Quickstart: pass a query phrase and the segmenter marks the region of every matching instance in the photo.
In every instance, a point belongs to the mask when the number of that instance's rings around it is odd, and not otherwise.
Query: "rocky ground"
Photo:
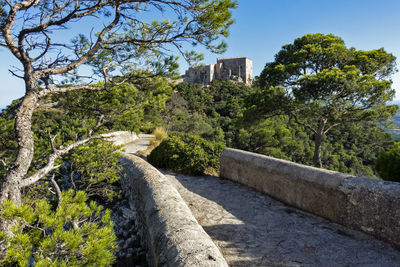
[[[114,230],[118,240],[118,249],[117,260],[114,266],[130,266],[144,267],[148,266],[146,262],[146,251],[142,248],[138,231],[137,214],[135,210],[129,206],[127,198],[123,198],[123,199],[115,204],[112,210],[112,219],[114,223]]]
[[[140,237],[138,231],[138,223],[136,210],[132,207],[129,206],[128,197],[123,197],[120,201],[115,204],[112,210],[112,219],[114,223],[114,230],[118,239],[118,245],[119,247],[117,256],[117,260],[114,266],[122,267],[126,266],[147,267],[146,256],[146,252],[141,245]],[[139,139],[132,143],[125,145],[124,148],[125,152],[134,154],[140,151],[146,150],[153,136],[148,134],[140,134]]]

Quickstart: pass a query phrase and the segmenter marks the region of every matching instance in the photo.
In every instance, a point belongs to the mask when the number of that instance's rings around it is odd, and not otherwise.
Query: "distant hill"
[[[393,129],[386,130],[392,134],[393,138],[397,140],[400,140],[400,109],[397,114],[392,118],[394,123],[397,126]],[[399,101],[398,103],[393,103],[400,106],[400,105]]]

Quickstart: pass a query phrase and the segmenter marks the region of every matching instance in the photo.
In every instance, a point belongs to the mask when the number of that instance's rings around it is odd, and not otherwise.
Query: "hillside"
[[[393,138],[397,140],[400,140],[400,109],[397,114],[393,117],[393,121],[395,125],[395,128],[393,129],[388,130],[388,132],[392,134]]]

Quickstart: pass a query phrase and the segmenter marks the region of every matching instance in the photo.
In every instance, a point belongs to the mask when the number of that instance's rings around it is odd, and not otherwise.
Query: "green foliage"
[[[50,139],[54,139],[53,144],[55,148],[64,147],[80,139],[87,138],[89,133],[93,135],[112,131],[127,130],[138,132],[142,125],[153,118],[159,118],[161,113],[165,108],[165,102],[172,93],[172,89],[166,78],[160,77],[149,78],[147,73],[141,72],[133,72],[126,76],[127,82],[118,86],[101,91],[80,90],[56,95],[42,100],[42,107],[34,112],[32,119],[32,129],[34,133],[34,157],[30,169],[31,174],[46,164],[48,156],[53,152]],[[17,100],[0,114],[0,159],[5,160],[0,165],[0,182],[5,176],[7,167],[11,166],[16,156],[17,150],[16,136],[14,130],[14,122],[16,109],[21,101]]]
[[[391,133],[394,139],[396,140],[400,140],[400,110],[399,110],[396,115],[392,118],[393,122],[393,124],[392,125],[388,125],[388,127],[385,127],[387,132]],[[399,105],[399,103],[396,104]]]
[[[12,107],[7,107],[9,108],[4,110],[0,115],[0,159],[4,159],[4,162],[0,162],[0,182],[1,184],[6,174],[7,167],[9,167],[16,158],[17,148],[17,144],[14,129],[14,117],[12,113],[13,109]]]
[[[393,145],[393,140],[390,135],[386,133],[375,122],[367,122],[363,123],[346,125],[339,126],[328,133],[324,141],[324,146],[322,150],[322,161],[324,164],[325,168],[359,176],[372,177],[376,177],[377,173],[375,169],[375,161],[377,158],[380,151],[390,149]]]
[[[171,89],[165,78],[139,78],[132,73],[129,77],[130,82],[104,91],[78,91],[56,95],[41,100],[41,108],[35,111],[32,120],[35,143],[34,158],[29,170],[31,174],[47,163],[47,159],[54,149],[61,149],[67,145],[89,136],[116,130],[138,130],[144,120],[144,114],[162,110]],[[107,221],[107,226],[101,222],[101,217],[95,214],[89,216],[84,208],[79,208],[83,203],[68,204],[69,197],[64,197],[62,203],[55,212],[49,213],[48,217],[63,216],[58,220],[64,220],[64,225],[57,223],[57,229],[36,219],[29,226],[21,222],[27,217],[20,218],[18,233],[15,239],[9,239],[10,247],[5,265],[15,263],[25,267],[30,254],[36,261],[35,266],[59,265],[64,266],[95,266],[110,265],[113,259],[112,253],[116,249],[111,225]],[[108,205],[114,199],[120,195],[120,189],[115,182],[121,177],[121,166],[116,165],[120,154],[115,151],[121,148],[104,141],[97,140],[75,149],[58,160],[57,165],[63,166],[54,172],[55,178],[62,189],[73,189],[77,196],[82,194],[79,190],[85,191],[85,197]],[[6,174],[6,168],[10,167],[15,159],[17,147],[14,129],[15,111],[21,101],[16,101],[0,114],[0,157],[7,165],[0,163],[0,177],[2,181]],[[38,210],[34,204],[44,202],[43,197],[47,197],[51,203],[55,203],[50,192],[55,190],[45,176],[40,182],[24,190],[24,197],[28,196],[33,200],[27,204],[30,208],[29,216],[37,217],[46,210]],[[71,227],[71,221],[65,221],[76,212],[76,216],[81,216],[79,232]],[[58,247],[73,241],[76,246],[68,248]],[[63,209],[71,214],[59,214]],[[3,232],[2,238],[8,238]],[[38,227],[46,231],[40,232]],[[133,82],[139,85],[134,87]],[[94,207],[91,203],[90,210]]]
[[[159,168],[164,168],[183,173],[196,175],[200,175],[207,171],[212,173],[212,169],[218,172],[219,168],[219,158],[224,146],[223,144],[215,142],[211,142],[196,136],[180,133],[171,135],[166,139],[157,147],[155,148],[147,158],[150,163]]]
[[[323,139],[330,130],[343,124],[347,124],[370,121],[384,121],[390,119],[397,111],[397,107],[385,104],[393,98],[395,91],[391,87],[390,75],[395,71],[395,57],[391,54],[386,52],[383,48],[369,51],[363,51],[352,48],[347,48],[341,38],[330,34],[318,34],[308,34],[296,39],[292,44],[284,45],[281,50],[276,56],[274,62],[267,63],[259,78],[258,83],[263,89],[250,98],[249,112],[256,110],[260,115],[264,115],[278,112],[294,117],[298,123],[308,128],[312,133],[315,146],[313,163],[317,166],[321,167],[321,147]],[[267,94],[259,98],[260,94]]]
[[[305,134],[302,128],[296,128],[297,125],[287,116],[282,115],[260,121],[246,128],[240,128],[234,141],[234,146],[241,149],[274,157],[295,161],[295,162],[308,163],[310,155],[310,145],[304,137]]]
[[[138,131],[144,119],[144,113],[148,115],[155,111],[159,113],[164,108],[166,99],[170,95],[172,90],[168,83],[167,79],[162,77],[147,78],[148,73],[137,72],[133,72],[126,75],[127,82],[109,89],[100,91],[84,90],[70,92],[66,94],[52,97],[58,104],[57,108],[64,110],[65,114],[73,120],[81,122],[87,129],[91,129],[97,125],[97,131],[101,132],[113,130],[123,130]]]
[[[376,169],[381,178],[391,181],[400,182],[400,142],[397,142],[392,149],[391,149],[387,151],[382,151],[379,155],[376,161]]]
[[[182,83],[176,86],[176,92],[168,99],[163,117],[166,126],[169,130],[199,135],[208,140],[223,142],[229,146],[309,165],[313,165],[314,145],[313,132],[303,122],[311,122],[312,115],[305,111],[302,121],[296,121],[295,117],[290,114],[282,115],[285,105],[291,102],[286,102],[285,91],[281,86],[269,87],[258,87],[250,88],[241,84],[237,84],[227,81],[215,81],[208,87],[194,84]],[[379,128],[378,124],[371,122],[356,123],[339,125],[329,130],[325,136],[321,153],[321,159],[325,168],[361,176],[376,177],[374,163],[380,149],[390,149],[393,140]]]
[[[288,160],[307,165],[312,165],[314,149],[313,140],[309,137],[313,134],[309,129],[298,123],[294,118],[287,115],[272,116],[266,119],[254,120],[254,113],[248,114],[240,118],[236,122],[236,128],[235,137],[232,146],[241,149]],[[385,149],[391,149],[393,141],[390,135],[385,133],[383,129],[377,124],[373,122],[365,122],[363,123],[341,125],[330,130],[325,136],[321,153],[321,157],[324,168],[360,176],[373,177],[377,175],[374,164],[380,150]]]
[[[236,84],[230,81],[219,81],[215,80],[207,87],[196,84],[182,83],[175,86],[176,91],[167,102],[167,106],[163,117],[165,127],[170,131],[175,131],[198,135],[208,140],[212,140],[220,142],[225,142],[229,144],[232,142],[233,134],[232,121],[241,114],[244,100],[253,90],[249,87],[243,84]]]
[[[111,201],[120,194],[118,187],[115,184],[122,175],[122,166],[118,166],[118,159],[123,155],[117,151],[121,146],[116,146],[109,142],[101,140],[96,140],[88,144],[77,148],[63,158],[66,168],[60,172],[62,174],[61,178],[67,179],[69,187],[75,190],[82,190],[91,198],[100,198],[107,201]]]
[[[109,210],[104,210],[94,202],[86,205],[87,197],[81,190],[75,193],[71,190],[63,193],[62,199],[55,211],[45,199],[30,201],[17,207],[10,201],[5,201],[2,205],[0,216],[2,220],[6,220],[14,223],[11,229],[13,236],[0,232],[0,239],[7,247],[5,256],[2,260],[1,265],[6,266],[14,265],[21,266],[26,266],[34,260],[35,266],[110,266],[114,260],[113,254],[116,249],[116,238],[112,229],[112,223]]]

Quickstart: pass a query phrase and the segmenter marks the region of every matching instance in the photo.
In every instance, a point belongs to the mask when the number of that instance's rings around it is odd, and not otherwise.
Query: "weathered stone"
[[[231,181],[210,176],[193,177],[174,173],[166,173],[166,175],[178,190],[182,197],[191,209],[193,214],[220,249],[229,265],[230,266],[386,266],[399,266],[400,260],[400,252],[392,248],[386,243],[377,240],[371,236],[345,227],[322,218],[286,205],[268,196],[247,187]]]
[[[142,231],[142,240],[146,240],[148,252],[148,260],[150,266],[228,266],[218,249],[206,233],[193,216],[190,210],[184,202],[179,194],[166,177],[148,163],[136,156],[126,154],[120,159],[127,177],[120,179],[125,192],[129,194],[130,202],[136,203],[138,217],[141,221]]]
[[[118,249],[116,266],[130,266],[134,263],[139,263],[143,265],[143,266],[147,266],[144,261],[145,257],[145,253],[141,250],[139,242],[135,242],[138,238],[138,229],[137,224],[135,221],[136,216],[132,217],[131,216],[136,214],[136,212],[130,208],[128,202],[124,201],[120,201],[113,206],[111,217],[114,223],[114,231],[118,239]],[[130,252],[138,252],[134,254]],[[128,219],[124,218],[128,216]]]
[[[116,145],[122,145],[133,142],[139,138],[135,132],[127,131],[120,131],[118,132],[113,132],[113,136],[108,138],[107,137],[107,141],[113,142]]]
[[[128,209],[123,207],[122,209],[121,207],[122,215],[123,217],[129,221],[129,220],[137,218],[136,217],[136,212],[132,211],[134,210]]]
[[[351,176],[345,174],[307,166],[254,153],[233,149],[225,149],[221,156],[221,177],[235,181],[265,193],[288,204],[329,219],[333,221],[368,233],[378,238],[389,242],[400,248],[400,183],[395,183]]]
[[[217,59],[217,64],[212,64],[205,66],[192,67],[188,69],[183,77],[185,82],[193,83],[197,83],[206,85],[211,83],[214,80],[229,80],[241,82],[248,84],[252,84],[252,60],[245,57],[236,57],[234,58],[223,58]]]

